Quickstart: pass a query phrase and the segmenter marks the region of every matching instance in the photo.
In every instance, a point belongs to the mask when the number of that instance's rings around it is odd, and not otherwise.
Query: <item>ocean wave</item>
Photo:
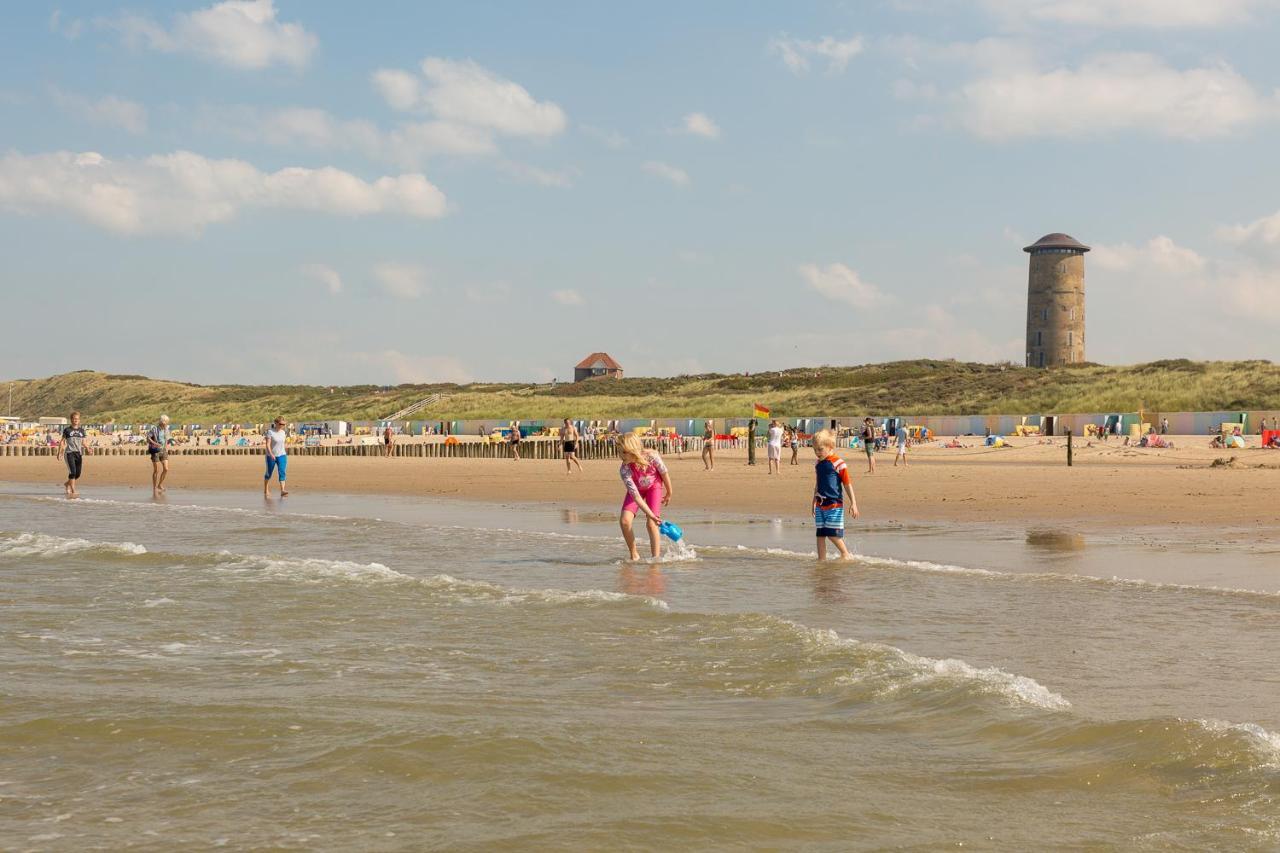
[[[912,684],[926,684],[934,680],[943,681],[954,680],[979,685],[982,690],[1001,696],[1014,702],[1033,706],[1048,710],[1063,710],[1071,707],[1071,703],[1059,694],[1052,691],[1031,678],[1007,672],[995,667],[977,668],[962,660],[956,659],[936,659],[919,656],[889,646],[903,658],[905,662],[917,668],[920,673],[913,679]]]
[[[669,610],[667,603],[651,597],[595,589],[577,590],[512,588],[477,580],[464,580],[445,574],[440,574],[416,580],[428,588],[464,597],[468,602],[485,601],[499,605],[540,604],[547,605],[575,605],[624,604],[629,606],[639,604],[647,608],[658,610]]]
[[[80,538],[59,537],[40,533],[20,532],[0,534],[0,555],[13,556],[53,557],[86,552],[132,556],[147,554],[147,550],[144,546],[129,542],[98,542]]]
[[[258,577],[289,580],[311,583],[329,580],[340,580],[362,582],[417,582],[416,578],[377,562],[362,563],[353,561],[306,557],[290,557],[246,555],[223,551],[217,555],[221,560],[218,568],[223,571],[254,575]]]
[[[802,643],[815,647],[855,653],[850,671],[844,673],[834,672],[833,685],[866,685],[878,699],[916,690],[960,688],[962,692],[976,693],[998,697],[1011,703],[1053,711],[1065,710],[1072,706],[1067,699],[1031,678],[992,667],[976,667],[963,660],[952,658],[940,659],[917,655],[891,645],[844,638],[831,629],[816,629],[780,617],[753,615],[745,618],[762,620],[766,629],[773,628],[800,639]],[[828,661],[827,665],[843,663],[838,661]]]
[[[654,598],[596,589],[576,590],[511,588],[479,580],[462,579],[446,574],[416,576],[402,572],[377,562],[365,563],[309,557],[287,557],[238,554],[220,551],[218,570],[259,578],[314,583],[330,581],[382,584],[388,583],[418,587],[443,596],[454,603],[471,603],[482,602],[505,606],[525,604],[562,605],[637,604],[659,610],[668,609],[666,603]]]
[[[1242,588],[1164,582],[1114,576],[1109,578],[1096,576],[1047,572],[1007,572],[926,561],[855,553],[851,562],[869,568],[907,569],[912,571],[970,577],[996,581],[1015,582],[1067,583],[1079,585],[1094,585],[1106,588],[1124,587],[1157,591],[1167,591],[1250,598],[1266,601],[1280,600],[1280,591],[1275,592]],[[805,552],[773,547],[765,548],[738,545],[734,546],[699,546],[703,552],[712,553],[722,552],[741,553],[798,560],[816,560],[816,551]],[[833,567],[841,564],[837,561],[829,561]]]
[[[381,521],[358,516],[348,516],[290,511],[284,514],[246,508],[200,504],[173,503],[168,501],[144,500],[121,500],[105,498],[77,497],[73,502],[77,505],[123,507],[135,510],[163,512],[228,514],[276,519],[282,518],[353,522]],[[69,502],[66,498],[47,495],[14,495],[13,498],[65,505]]]
[[[1199,719],[1192,722],[1214,737],[1236,739],[1263,759],[1263,766],[1271,768],[1280,768],[1280,733],[1272,732],[1254,723],[1234,723],[1213,719]]]
[[[1096,576],[1047,572],[1006,572],[912,560],[904,560],[877,556],[855,555],[855,561],[870,567],[903,568],[923,572],[949,574],[1012,582],[1039,582],[1065,583],[1106,588],[1122,588],[1202,594],[1272,601],[1280,600],[1280,592],[1208,585],[1183,584],[1113,576],[1109,578]]]

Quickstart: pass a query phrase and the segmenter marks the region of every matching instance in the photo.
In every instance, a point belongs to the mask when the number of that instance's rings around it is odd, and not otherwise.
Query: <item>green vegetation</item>
[[[1049,370],[947,361],[921,360],[838,368],[808,368],[750,375],[705,375],[668,378],[598,379],[576,384],[546,385],[494,384],[319,387],[313,386],[209,386],[83,371],[37,380],[14,380],[14,412],[29,417],[60,414],[79,408],[89,421],[148,422],[164,411],[178,423],[263,422],[280,413],[294,421],[323,419],[377,420],[438,391],[449,396],[416,417],[439,420],[491,418],[545,420],[567,416],[589,418],[747,416],[757,400],[783,416],[882,414],[1002,414],[1134,411],[1141,405],[1152,411],[1183,411],[1280,409],[1280,367],[1266,361],[1226,362],[1163,361],[1131,366],[1080,365]]]

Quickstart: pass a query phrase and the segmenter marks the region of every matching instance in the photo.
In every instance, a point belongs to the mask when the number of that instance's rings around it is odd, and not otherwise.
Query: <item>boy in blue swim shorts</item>
[[[859,514],[846,463],[835,452],[836,436],[831,430],[821,430],[814,435],[813,448],[818,460],[815,467],[816,481],[813,503],[813,509],[817,540],[817,555],[819,560],[825,560],[828,539],[834,543],[843,560],[853,559],[844,541],[845,499],[847,495],[848,510],[852,518],[858,518]]]

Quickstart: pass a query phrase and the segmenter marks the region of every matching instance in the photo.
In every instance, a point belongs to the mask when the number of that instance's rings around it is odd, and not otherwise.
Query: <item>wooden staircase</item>
[[[393,421],[406,419],[410,416],[434,405],[447,397],[447,394],[437,393],[433,394],[406,407],[380,420],[385,421]]]

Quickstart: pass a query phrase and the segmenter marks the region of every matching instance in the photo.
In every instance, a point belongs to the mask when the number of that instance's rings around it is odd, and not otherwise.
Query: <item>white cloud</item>
[[[1102,245],[1095,246],[1089,260],[1091,264],[1110,271],[1127,272],[1138,270],[1149,270],[1171,275],[1187,275],[1200,273],[1205,269],[1207,262],[1205,258],[1193,250],[1177,245],[1170,237],[1159,235],[1140,247],[1125,243],[1112,246]]]
[[[343,288],[343,283],[338,272],[325,265],[317,263],[304,264],[300,269],[304,275],[324,285],[331,295],[340,294]]]
[[[420,65],[421,79],[403,71],[385,69],[375,72],[373,79],[375,86],[392,108],[406,112],[425,112],[445,121],[518,137],[549,137],[562,133],[568,123],[563,110],[553,102],[536,100],[523,86],[502,77],[470,60],[458,61],[428,56]]]
[[[811,288],[830,300],[845,303],[854,307],[864,308],[883,299],[884,295],[873,285],[862,280],[856,271],[841,263],[833,263],[823,267],[813,264],[805,264],[798,267],[798,272]]]
[[[911,312],[911,316],[918,317],[923,321],[911,326],[884,329],[871,333],[872,350],[880,358],[952,358],[990,363],[1007,360],[1020,361],[1024,340],[1020,334],[1002,340],[992,339],[936,303]]]
[[[496,154],[497,148],[491,134],[485,130],[441,121],[407,122],[385,132],[370,121],[339,119],[323,109],[294,107],[271,110],[259,110],[248,106],[206,111],[204,123],[212,129],[225,131],[237,137],[286,148],[304,147],[316,150],[337,150],[356,151],[372,159],[411,169],[419,168],[431,158],[442,155],[474,157]]]
[[[661,178],[679,187],[687,186],[690,182],[690,177],[684,170],[666,163],[658,161],[645,161],[641,167],[647,172]]]
[[[984,0],[983,4],[990,13],[1010,25],[1076,25],[1102,29],[1154,29],[1213,28],[1244,23],[1253,19],[1256,12],[1275,5],[1273,0]]]
[[[196,234],[209,224],[228,221],[248,207],[319,212],[351,216],[385,213],[436,219],[447,211],[445,195],[421,174],[406,174],[367,182],[347,172],[328,167],[316,169],[290,167],[266,174],[245,161],[230,159],[212,160],[185,150],[138,160],[112,161],[95,152],[76,153],[63,151],[29,156],[11,152],[0,157],[0,206],[23,213],[64,212],[119,234]]]
[[[396,110],[405,112],[413,110],[419,105],[421,98],[420,78],[408,72],[395,69],[380,69],[371,76],[374,86],[389,106]]]
[[[1280,276],[1271,257],[1255,256],[1280,245],[1280,230],[1267,233],[1267,225],[1280,225],[1280,215],[1274,224],[1264,220],[1231,229],[1219,229],[1219,236],[1229,237],[1241,252],[1206,257],[1160,235],[1141,245],[1096,246],[1087,263],[1094,271],[1094,302],[1103,301],[1107,307],[1104,322],[1126,333],[1134,316],[1141,316],[1151,339],[1160,341],[1161,351],[1176,353],[1199,345],[1196,339],[1188,339],[1184,330],[1187,316],[1203,327],[1216,322],[1225,328],[1246,323],[1252,330],[1273,329],[1280,320],[1280,302],[1275,298],[1280,289]]]
[[[585,299],[578,291],[571,289],[563,289],[552,291],[551,297],[554,301],[562,305],[569,306],[577,306],[585,304]]]
[[[350,360],[375,369],[384,370],[397,383],[428,384],[446,382],[465,384],[472,382],[474,378],[462,361],[451,356],[423,356],[408,354],[392,349],[372,352],[356,352],[349,355]]]
[[[683,120],[683,132],[709,139],[718,139],[721,135],[721,130],[717,124],[705,114],[700,112],[694,112],[685,116]]]
[[[1044,47],[1029,39],[1003,36],[986,37],[975,41],[942,43],[915,36],[887,36],[879,41],[880,48],[903,63],[907,68],[914,72],[959,64],[991,72],[1006,70],[1018,71],[1036,67],[1038,61],[1045,53]]]
[[[429,291],[427,284],[427,271],[419,265],[396,263],[382,263],[374,267],[374,274],[385,293],[396,298],[408,300],[417,299]]]
[[[176,14],[169,28],[144,16],[126,15],[110,23],[131,43],[166,53],[187,53],[234,68],[257,70],[280,64],[301,68],[307,64],[318,45],[318,38],[298,24],[279,22],[273,0],[226,0],[193,12]]]
[[[55,87],[51,89],[52,100],[63,110],[81,119],[92,123],[117,127],[134,134],[140,134],[146,131],[148,118],[146,107],[136,102],[111,95],[95,99],[63,91]]]
[[[1225,307],[1229,313],[1244,318],[1274,324],[1280,323],[1280,302],[1276,299],[1280,290],[1280,272],[1272,267],[1262,268],[1252,263],[1225,270],[1214,283],[1215,292],[1225,295],[1227,300]]]
[[[403,124],[394,131],[383,133],[337,124],[339,139],[355,137],[349,145],[403,167],[416,168],[423,160],[438,154],[466,156],[489,156],[499,154],[495,136],[543,139],[560,134],[568,124],[563,110],[553,102],[535,100],[525,88],[471,61],[456,61],[430,56],[422,61],[419,74],[393,69],[380,69],[372,74],[372,84],[387,104],[397,111],[425,115],[429,120]],[[505,159],[498,166],[521,180],[544,186],[570,186],[576,173],[572,170],[553,171]]]
[[[1081,137],[1132,130],[1190,139],[1224,135],[1277,113],[1277,101],[1261,97],[1243,77],[1225,65],[1178,70],[1149,54],[1114,54],[1093,57],[1077,68],[1007,70],[982,77],[963,86],[957,97],[963,123],[973,134],[990,139],[1047,136]]]
[[[770,51],[778,55],[786,67],[795,74],[803,74],[809,72],[812,59],[823,59],[826,63],[827,73],[839,73],[845,70],[849,61],[864,50],[864,41],[859,35],[845,40],[839,40],[827,35],[817,40],[806,40],[780,36],[771,40],[769,44]]]
[[[1275,213],[1262,217],[1248,224],[1227,226],[1218,229],[1218,236],[1248,252],[1269,254],[1280,251],[1280,210]]]

